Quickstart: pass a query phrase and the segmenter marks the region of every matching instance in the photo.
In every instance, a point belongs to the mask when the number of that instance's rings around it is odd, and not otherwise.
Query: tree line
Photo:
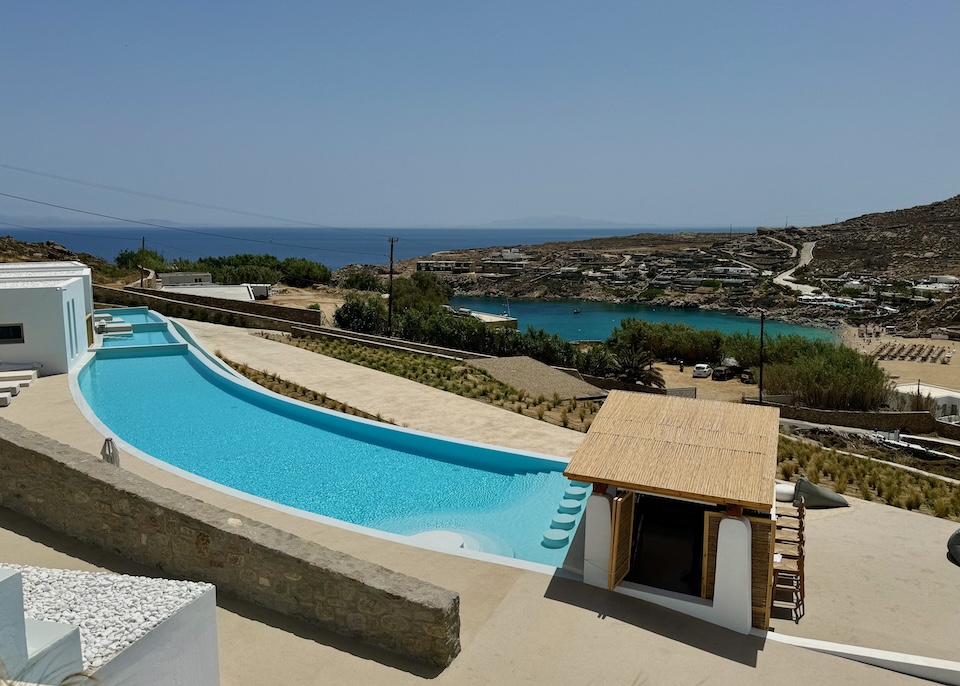
[[[127,269],[136,269],[140,266],[159,272],[209,272],[216,283],[232,285],[244,283],[260,283],[275,284],[279,282],[295,287],[309,287],[315,284],[329,284],[331,279],[331,270],[323,264],[302,258],[287,258],[282,260],[270,254],[242,254],[225,257],[203,257],[197,260],[178,258],[171,261],[166,260],[162,254],[152,250],[123,250],[116,257],[116,266]]]

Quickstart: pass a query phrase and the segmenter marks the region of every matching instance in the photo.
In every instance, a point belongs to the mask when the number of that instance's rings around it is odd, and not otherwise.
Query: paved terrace
[[[396,544],[288,515],[220,493],[123,454],[122,466],[162,485],[255,518],[305,538],[460,592],[463,652],[446,671],[437,672],[233,599],[221,597],[217,611],[223,684],[310,681],[322,674],[330,682],[402,684],[435,679],[438,684],[536,683],[631,684],[635,683],[806,684],[812,680],[859,684],[926,683],[853,662],[731,632],[627,598],[556,577]],[[800,624],[778,623],[780,632],[954,659],[958,658],[960,574],[944,557],[946,537],[957,525],[863,502],[850,510],[810,514],[807,615]],[[487,442],[505,435],[513,447],[569,455],[582,435],[415,384],[248,335],[244,330],[188,323],[203,343],[238,361],[272,371],[369,412],[379,412],[415,427]],[[24,564],[152,575],[156,572],[88,548],[0,508],[0,558]],[[104,439],[85,420],[71,399],[65,377],[48,377],[23,392],[2,414],[5,418],[96,455]]]

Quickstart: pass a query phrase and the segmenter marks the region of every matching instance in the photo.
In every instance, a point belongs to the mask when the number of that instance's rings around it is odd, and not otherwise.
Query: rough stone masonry
[[[0,418],[0,506],[17,511],[52,529],[176,577],[215,584],[218,591],[300,619],[323,628],[429,664],[447,666],[460,651],[459,594],[305,540],[272,527],[159,486],[89,455]]]

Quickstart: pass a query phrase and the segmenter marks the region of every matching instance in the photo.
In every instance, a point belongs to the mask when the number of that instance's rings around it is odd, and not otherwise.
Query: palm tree
[[[621,326],[614,329],[606,344],[611,354],[617,378],[628,383],[639,383],[646,386],[666,387],[661,371],[653,367],[655,359],[650,349],[650,342],[648,336],[649,324],[640,320],[628,319],[621,322]]]
[[[639,383],[640,385],[664,388],[665,384],[661,371],[653,366],[655,361],[651,352],[644,348],[622,344],[615,347],[612,352],[618,378],[629,383]]]

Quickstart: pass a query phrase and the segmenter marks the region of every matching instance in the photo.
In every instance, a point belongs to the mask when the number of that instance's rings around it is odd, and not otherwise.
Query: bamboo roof
[[[721,504],[736,504],[763,511],[771,510],[774,496],[779,411],[774,408],[631,392],[611,391],[564,473],[569,479],[608,484],[635,491],[697,500]]]

